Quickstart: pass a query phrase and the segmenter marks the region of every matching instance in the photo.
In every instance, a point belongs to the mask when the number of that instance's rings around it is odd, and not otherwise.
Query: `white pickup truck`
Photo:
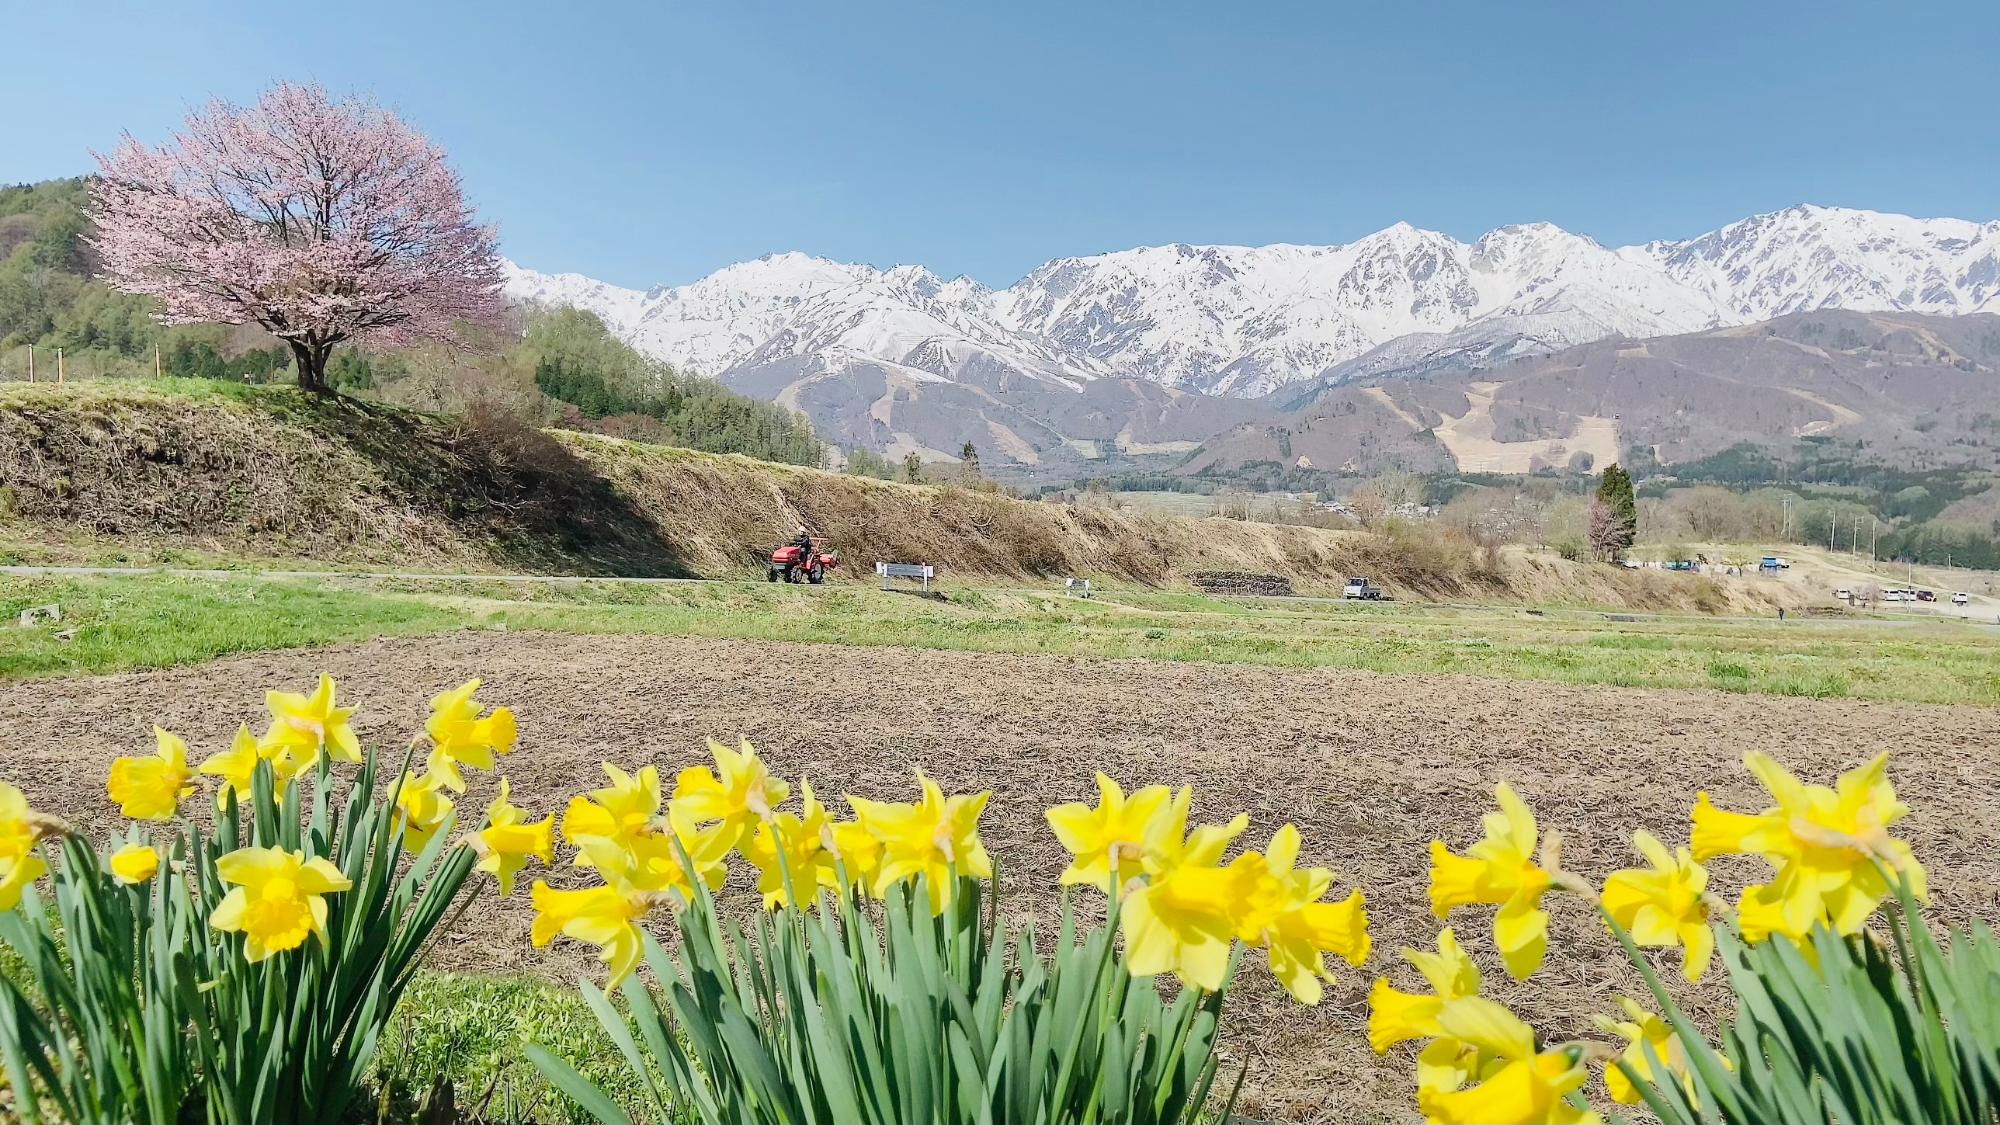
[[[1970,602],[1970,597],[1968,593],[1962,591],[1951,594],[1951,603],[1960,606],[1966,605]]]
[[[1347,577],[1343,592],[1344,598],[1351,600],[1382,600],[1383,596],[1382,590],[1365,577]]]

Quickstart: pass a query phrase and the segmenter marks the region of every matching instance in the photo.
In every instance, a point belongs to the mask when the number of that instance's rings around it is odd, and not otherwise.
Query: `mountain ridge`
[[[2000,315],[1985,312],[1957,317],[1816,309],[1763,322],[1639,340],[1611,337],[1481,370],[1328,385],[1287,404],[1274,420],[1264,419],[1212,437],[1182,463],[1180,471],[1197,474],[1259,465],[1368,474],[1386,469],[1512,474],[1600,469],[1612,459],[1652,472],[1748,449],[1778,464],[1809,447],[1815,459],[1902,468],[1989,471],[2000,459]]]
[[[631,291],[575,274],[542,274],[507,263],[508,292],[514,299],[580,306],[598,313],[619,336],[651,355],[769,397],[791,400],[838,440],[884,451],[937,455],[984,436],[1040,455],[1079,438],[1057,423],[1059,391],[1078,397],[1095,381],[1150,383],[1184,392],[1279,405],[1352,379],[1483,366],[1608,338],[1667,336],[1760,322],[1819,309],[1952,315],[2000,311],[2000,223],[1801,205],[1739,221],[1695,238],[1612,248],[1545,222],[1502,226],[1469,243],[1401,223],[1343,245],[1274,244],[1256,247],[1178,243],[1051,260],[1003,290],[907,264],[884,269],[786,252],[727,267],[688,285]],[[1027,411],[1039,436],[976,416],[990,405]],[[874,398],[833,386],[845,372],[863,372]],[[1192,420],[1168,442],[1204,441]],[[951,409],[926,412],[924,399],[952,397]]]

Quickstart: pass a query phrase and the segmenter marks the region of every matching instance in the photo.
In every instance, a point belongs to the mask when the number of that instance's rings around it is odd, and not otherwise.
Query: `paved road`
[[[47,566],[0,565],[0,574],[27,576],[139,576],[161,574],[182,577],[213,578],[243,577],[293,579],[314,579],[411,580],[470,582],[573,583],[669,584],[709,582],[714,579],[544,575],[378,571],[372,572],[182,568],[172,567]]]

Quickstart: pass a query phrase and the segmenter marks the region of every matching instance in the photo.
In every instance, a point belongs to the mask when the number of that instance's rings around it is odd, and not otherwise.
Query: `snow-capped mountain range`
[[[2000,222],[1916,218],[1859,210],[1803,206],[1746,219],[1692,240],[1612,248],[1545,223],[1499,228],[1470,243],[1401,223],[1343,246],[1161,246],[1050,261],[1007,289],[993,290],[967,278],[947,280],[916,264],[883,269],[785,252],[728,267],[690,285],[630,291],[574,274],[547,275],[509,265],[508,294],[519,299],[578,306],[597,312],[618,335],[654,356],[714,377],[788,357],[877,361],[949,381],[970,366],[1069,385],[1107,376],[1135,378],[1202,393],[1247,397],[1270,393],[1386,348],[1400,366],[1470,350],[1481,359],[1560,348],[1613,335],[1649,337],[1748,323],[1818,308],[1955,314],[2000,310]]]

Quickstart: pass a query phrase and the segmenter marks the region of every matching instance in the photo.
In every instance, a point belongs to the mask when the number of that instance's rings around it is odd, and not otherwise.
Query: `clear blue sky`
[[[2000,217],[1999,3],[1704,2],[1478,3],[819,3],[621,3],[435,5],[405,0],[314,5],[42,3],[10,10],[0,81],[0,180],[74,175],[124,130],[157,142],[189,107],[215,95],[246,101],[274,78],[317,80],[340,92],[367,91],[402,112],[452,152],[483,215],[502,224],[504,251],[535,269],[579,271],[630,286],[685,282],[731,262],[787,248],[878,265],[912,261],[1002,286],[1049,257],[1171,242],[1343,242],[1401,220],[1468,238],[1496,225],[1545,219],[1613,244],[1692,235],[1737,218],[1803,201],[1986,220]]]

